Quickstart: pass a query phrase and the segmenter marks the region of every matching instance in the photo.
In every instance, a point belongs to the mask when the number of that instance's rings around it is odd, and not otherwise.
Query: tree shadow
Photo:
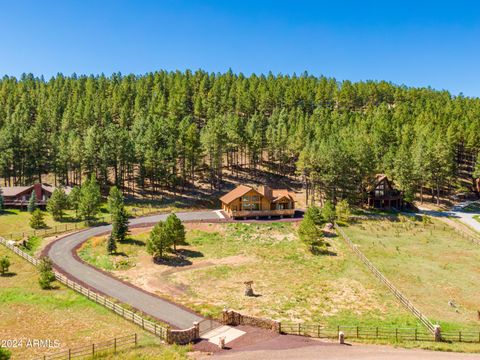
[[[154,261],[155,264],[161,265],[165,265],[175,267],[181,267],[185,266],[192,265],[191,261],[185,258],[176,256],[165,256],[161,257],[155,257],[153,261]]]
[[[17,275],[17,273],[13,272],[5,272],[7,273],[0,274],[0,277],[12,277]]]
[[[0,215],[17,215],[17,213],[11,210],[7,209],[3,209],[1,210],[0,211]]]
[[[180,257],[187,258],[195,258],[204,257],[203,253],[198,251],[187,249],[179,249],[178,248],[177,253]]]
[[[126,244],[138,246],[144,246],[147,244],[143,241],[131,238],[127,238],[123,240],[118,241],[120,242],[118,243],[125,244]]]
[[[126,257],[130,257],[124,252],[116,252],[112,253],[112,255]]]

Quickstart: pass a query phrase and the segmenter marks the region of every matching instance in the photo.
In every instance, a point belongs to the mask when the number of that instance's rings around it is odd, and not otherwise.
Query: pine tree
[[[4,275],[8,273],[9,272],[9,268],[11,265],[11,263],[8,256],[2,256],[0,259],[0,271],[1,275]]]
[[[336,216],[336,218],[340,221],[344,222],[348,222],[350,218],[351,214],[351,210],[350,205],[346,199],[344,199],[337,203],[337,204],[335,208]]]
[[[112,241],[124,241],[128,233],[128,214],[125,208],[123,194],[116,186],[110,188],[108,199],[108,204],[109,210],[111,214],[112,220],[112,234],[111,232]]]
[[[30,220],[30,227],[34,229],[41,229],[46,227],[46,224],[44,220],[44,214],[41,210],[37,208],[32,212]]]
[[[53,271],[53,266],[51,261],[48,257],[44,257],[40,260],[40,264],[38,265],[39,275],[39,283],[41,288],[46,290],[51,289],[52,289],[52,282],[55,281],[55,275]]]
[[[154,259],[163,258],[166,252],[170,250],[173,243],[172,239],[168,232],[165,229],[165,222],[158,222],[152,230],[149,237],[147,241],[147,252],[152,255]]]
[[[185,230],[184,226],[181,221],[176,215],[177,214],[172,213],[172,214],[168,216],[165,222],[164,226],[164,230],[172,240],[173,246],[175,253],[178,245],[185,245]]]
[[[298,235],[301,241],[305,243],[309,247],[312,252],[314,252],[316,245],[319,245],[321,239],[322,233],[318,228],[311,214],[307,211],[299,226],[298,231]]]
[[[68,206],[70,209],[75,210],[75,216],[78,217],[78,212],[80,203],[81,193],[81,188],[77,186],[76,186],[71,189],[71,190],[68,196]]]
[[[36,203],[36,196],[34,191],[32,191],[27,207],[27,209],[29,213],[33,213],[37,206]]]
[[[117,243],[115,237],[114,238],[113,234],[110,234],[107,239],[107,250],[109,254],[114,254],[117,250]]]
[[[87,223],[91,223],[95,220],[97,215],[100,210],[102,199],[99,186],[94,175],[92,175],[81,187],[80,193],[79,210],[80,215]]]
[[[61,221],[63,219],[64,213],[68,206],[68,199],[66,194],[63,188],[56,188],[53,192],[50,198],[47,203],[47,211],[51,213],[53,218],[57,221]]]
[[[335,221],[336,217],[335,207],[331,201],[327,200],[322,208],[322,216],[327,222],[332,223]]]

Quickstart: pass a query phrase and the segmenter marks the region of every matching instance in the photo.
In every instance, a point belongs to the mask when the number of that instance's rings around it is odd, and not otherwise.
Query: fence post
[[[137,333],[134,334],[134,338],[135,348],[137,345]]]
[[[337,325],[337,338],[339,336],[340,332],[340,327],[341,326]]]
[[[116,353],[116,344],[117,346],[116,341],[118,339],[114,338],[114,353]]]
[[[459,330],[459,342],[462,342],[461,330],[460,332]]]
[[[92,347],[92,356],[96,355],[95,354],[95,345],[93,342]]]
[[[439,342],[442,341],[441,332],[441,330],[440,325],[434,325],[434,340],[435,342]]]
[[[70,360],[71,358],[71,349],[68,349],[68,359]]]
[[[320,338],[320,326],[318,323],[317,328],[317,337]]]
[[[359,328],[360,327],[356,326],[356,334],[357,340],[359,337]]]
[[[398,341],[398,327],[397,329],[396,327],[395,332],[396,341]]]
[[[379,334],[378,325],[376,328],[376,339],[378,339]]]
[[[417,328],[415,328],[415,341],[417,341],[418,340],[417,335]]]

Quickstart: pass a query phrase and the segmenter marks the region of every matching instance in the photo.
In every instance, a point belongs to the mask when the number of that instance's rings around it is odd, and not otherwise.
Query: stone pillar
[[[435,342],[441,342],[442,340],[441,333],[441,329],[440,325],[436,324],[438,325],[434,325],[434,336]]]
[[[345,343],[345,339],[344,332],[340,331],[339,334],[339,338],[338,336],[339,342],[340,344],[344,344]]]
[[[226,308],[224,308],[222,312],[222,324],[227,325],[229,325],[229,318],[228,309]]]
[[[199,322],[195,321],[193,323],[194,331],[194,335],[195,339],[199,339],[200,337]]]

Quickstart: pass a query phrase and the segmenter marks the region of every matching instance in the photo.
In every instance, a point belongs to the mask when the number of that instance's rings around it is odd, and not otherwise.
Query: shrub
[[[331,201],[327,200],[324,204],[324,205],[321,212],[322,212],[322,216],[325,221],[328,222],[333,223],[335,220],[336,216],[335,207]]]
[[[9,360],[11,357],[11,352],[8,350],[0,347],[0,360]]]
[[[345,199],[343,200],[342,200],[338,203],[337,204],[335,209],[336,217],[339,221],[346,222],[348,222],[351,215],[351,210],[350,205],[346,199]]]

